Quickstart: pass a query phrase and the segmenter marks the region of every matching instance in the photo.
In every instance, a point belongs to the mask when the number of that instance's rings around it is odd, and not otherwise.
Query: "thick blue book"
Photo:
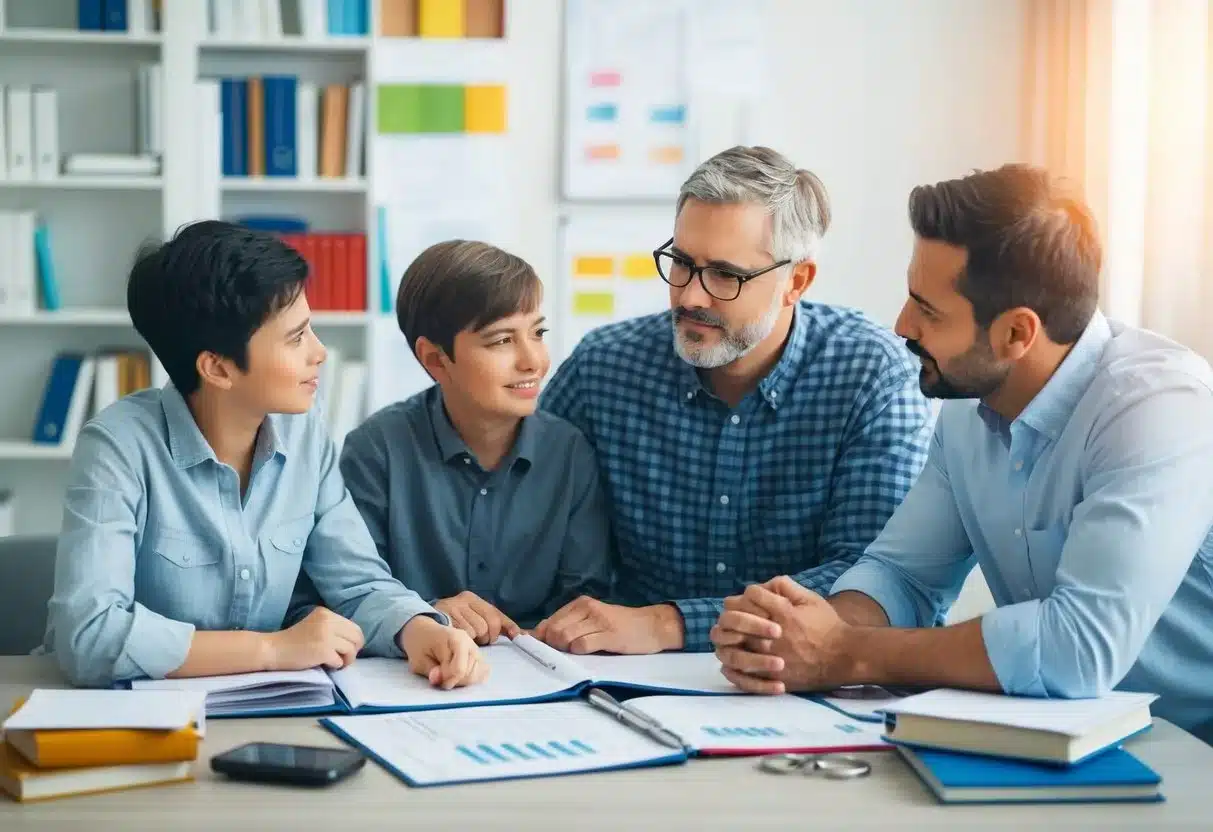
[[[78,30],[85,31],[101,31],[104,27],[104,19],[103,0],[78,0],[77,4],[78,18]]]
[[[1161,777],[1148,766],[1122,748],[1114,748],[1090,758],[1082,764],[1066,767],[990,757],[899,746],[898,750],[941,803],[1042,803],[1065,802],[1157,802],[1164,799],[1160,791]]]
[[[297,80],[295,76],[279,75],[267,75],[262,78],[265,100],[265,143],[266,175],[273,177],[293,177],[297,176],[296,127]]]

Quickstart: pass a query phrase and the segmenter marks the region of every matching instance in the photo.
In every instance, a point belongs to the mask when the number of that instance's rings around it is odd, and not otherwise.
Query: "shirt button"
[[[686,395],[687,400],[693,399],[694,395],[694,391],[688,391]]]
[[[303,542],[301,538],[295,538],[293,541],[293,545],[298,546],[302,545],[302,541]]]
[[[487,488],[481,488],[479,491],[480,495],[487,495],[488,492]]]
[[[729,499],[728,495],[721,495],[719,499],[722,505],[729,505]]]
[[[1018,528],[1014,529],[1014,534],[1017,538],[1022,536],[1022,530],[1021,528]]]
[[[471,461],[470,457],[465,456],[463,459],[464,464],[469,466]]]
[[[778,391],[771,391],[770,396],[773,399],[777,398],[778,394]]]
[[[250,577],[250,571],[246,568],[241,570],[240,575],[241,580],[248,580]]]
[[[1021,460],[1015,462],[1014,467],[1015,471],[1020,471],[1023,469],[1024,465],[1023,461]]]
[[[731,417],[730,421],[735,425],[739,424],[740,420],[740,416],[735,414]]]
[[[727,565],[721,561],[716,564],[716,569],[717,573],[723,573],[727,571]]]
[[[191,560],[191,556],[187,553],[182,555],[182,561],[184,562],[188,562]]]

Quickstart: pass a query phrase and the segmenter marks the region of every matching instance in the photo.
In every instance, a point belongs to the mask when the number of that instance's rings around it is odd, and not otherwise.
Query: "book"
[[[1044,699],[946,689],[939,689],[905,698],[884,708],[887,718],[886,738],[894,743],[1072,766],[1150,727],[1152,720],[1149,707],[1157,695],[1116,691],[1095,699]]]
[[[127,729],[8,730],[4,740],[31,765],[39,769],[58,769],[193,761],[196,757],[201,736],[193,726],[173,731]]]
[[[16,706],[0,727],[6,733],[19,730],[61,730],[128,729],[171,731],[194,728],[201,734],[205,732],[204,696],[176,691],[139,691],[36,688]]]
[[[1157,802],[1164,799],[1160,791],[1161,778],[1150,768],[1124,749],[1113,749],[1079,765],[1064,768],[1042,764],[901,746],[898,751],[941,803],[1033,803],[1056,802]]]
[[[0,744],[0,789],[19,802],[30,802],[62,797],[189,781],[193,779],[193,761],[131,765],[117,765],[62,769],[40,769],[33,766],[6,744]]]

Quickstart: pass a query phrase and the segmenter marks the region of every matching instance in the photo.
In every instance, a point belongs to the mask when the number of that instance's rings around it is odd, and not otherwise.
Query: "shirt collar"
[[[1041,434],[1055,441],[1068,421],[1075,407],[1088,388],[1099,368],[1099,360],[1112,335],[1109,323],[1101,312],[1096,311],[1083,333],[1046,384],[1014,421],[1026,425]],[[1001,423],[1002,419],[990,419],[996,414],[983,403],[978,408],[987,425]]]
[[[182,469],[190,468],[208,459],[218,461],[213,449],[201,432],[184,398],[172,383],[168,383],[161,390],[161,406],[165,416],[170,452],[175,464]],[[258,434],[254,451],[254,464],[275,455],[287,456],[281,439],[282,433],[277,424],[275,415],[269,415],[263,422]]]
[[[466,458],[475,459],[474,455],[452,424],[446,411],[440,387],[434,384],[427,393],[429,397],[428,408],[436,442],[443,460],[448,463]],[[538,453],[538,430],[534,416],[523,417],[518,435],[513,446],[503,461],[502,468],[508,468],[519,462],[529,468]]]
[[[787,400],[787,392],[799,373],[808,338],[808,324],[801,303],[794,305],[792,325],[779,360],[759,383],[758,390],[764,401],[774,412]],[[710,395],[710,391],[704,387],[699,372],[691,365],[679,357],[678,362],[681,366],[681,379],[677,389],[681,403],[687,405],[693,402],[700,392]],[[671,321],[671,338],[676,338]]]

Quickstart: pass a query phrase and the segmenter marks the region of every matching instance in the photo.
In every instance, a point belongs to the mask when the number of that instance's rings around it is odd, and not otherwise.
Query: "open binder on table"
[[[735,696],[739,691],[721,675],[719,661],[712,653],[666,653],[651,655],[597,655],[575,656],[561,652],[526,634],[511,640],[503,638],[481,650],[492,671],[485,682],[464,688],[441,691],[410,671],[405,661],[392,658],[360,658],[345,669],[255,673],[183,679],[133,681],[134,689],[180,689],[206,692],[209,718],[281,715],[320,715],[386,713],[558,701],[578,698],[591,686],[629,697],[641,693],[683,696]],[[882,723],[868,712],[873,703],[823,697],[821,702],[853,718]]]

